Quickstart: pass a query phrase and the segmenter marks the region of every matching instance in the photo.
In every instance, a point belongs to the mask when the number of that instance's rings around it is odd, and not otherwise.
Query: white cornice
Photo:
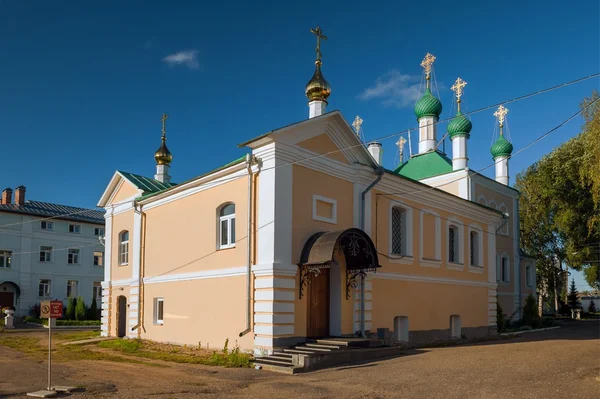
[[[433,277],[411,274],[404,274],[379,271],[375,273],[369,273],[370,276],[375,279],[382,279],[393,280],[408,281],[428,283],[433,283],[454,285],[467,286],[491,288],[495,287],[497,285],[485,281],[465,280]]]

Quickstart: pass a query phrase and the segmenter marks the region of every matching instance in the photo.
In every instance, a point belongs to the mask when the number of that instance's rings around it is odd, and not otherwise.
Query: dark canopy
[[[19,286],[15,283],[11,281],[0,281],[0,286],[4,284],[10,285],[14,287],[16,292],[17,297],[20,296],[21,291]]]

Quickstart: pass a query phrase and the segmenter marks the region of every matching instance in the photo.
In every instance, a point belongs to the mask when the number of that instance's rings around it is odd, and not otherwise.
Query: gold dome
[[[162,143],[160,147],[155,153],[154,157],[158,165],[169,165],[172,161],[173,158],[171,153],[167,147],[166,144],[166,137],[163,136],[162,141]]]
[[[328,82],[326,81],[321,72],[321,62],[322,61],[318,60],[314,63],[316,64],[315,71],[313,76],[307,84],[305,93],[309,101],[326,101],[331,93],[331,88]]]

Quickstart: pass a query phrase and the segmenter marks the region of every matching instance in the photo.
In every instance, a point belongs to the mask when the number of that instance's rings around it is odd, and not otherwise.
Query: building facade
[[[85,209],[25,199],[26,187],[20,186],[15,189],[14,201],[12,190],[8,188],[3,191],[0,206],[0,306],[15,306],[17,316],[27,315],[30,307],[44,300],[60,300],[64,302],[71,296],[81,296],[89,306],[94,297],[101,306],[101,284],[104,273],[104,247],[99,239],[104,236],[104,219],[102,211]]]
[[[414,108],[419,122],[419,154],[393,171],[382,167],[380,143],[362,143],[357,122],[354,131],[339,111],[325,112],[331,89],[323,75],[319,46],[314,74],[306,87],[310,118],[241,143],[250,153],[218,169],[181,184],[171,183],[168,171],[172,157],[166,146],[165,115],[161,146],[155,155],[157,167],[154,179],[117,170],[97,205],[106,209],[106,261],[103,297],[102,334],[222,348],[225,340],[261,354],[317,336],[371,336],[381,327],[391,330],[397,340],[415,342],[466,337],[481,337],[496,334],[496,303],[504,301],[497,266],[521,275],[520,268],[498,262],[498,254],[514,259],[518,254],[517,193],[506,185],[470,172],[464,162],[453,172],[453,162],[437,150],[436,126],[442,106],[430,91],[431,54],[424,61],[427,86],[423,97]],[[462,172],[458,186],[439,187],[431,179]],[[469,131],[453,135],[461,142],[454,153],[464,159]],[[517,278],[506,281],[506,292],[515,290]],[[517,306],[513,297],[506,295],[511,304]]]

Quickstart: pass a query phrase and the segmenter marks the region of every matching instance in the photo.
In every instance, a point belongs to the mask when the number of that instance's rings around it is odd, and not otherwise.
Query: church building
[[[483,337],[496,334],[496,307],[499,302],[507,315],[516,314],[529,293],[535,294],[535,264],[519,251],[518,192],[509,186],[508,164],[512,148],[502,129],[507,109],[498,109],[499,135],[491,150],[496,169],[494,180],[469,169],[467,147],[473,124],[460,110],[460,101],[466,83],[459,78],[454,86],[458,113],[446,126],[452,145],[452,159],[440,150],[437,131],[443,103],[433,95],[430,76],[435,57],[428,54],[422,62],[427,86],[415,109],[419,130],[418,153],[392,171],[382,166],[382,144],[362,142],[358,117],[352,127],[339,111],[326,111],[332,89],[322,73],[321,39],[326,39],[320,28],[311,30],[317,37],[315,73],[306,86],[309,118],[271,131],[239,144],[249,152],[244,156],[186,182],[172,183],[169,171],[173,158],[166,144],[166,114],[162,120],[162,144],[155,154],[156,172],[153,178],[117,170],[97,204],[106,210],[105,271],[103,286],[102,335],[148,339],[157,341],[222,348],[225,341],[261,355],[314,337],[370,337],[381,328],[390,329],[397,341],[420,342],[461,337]]]

